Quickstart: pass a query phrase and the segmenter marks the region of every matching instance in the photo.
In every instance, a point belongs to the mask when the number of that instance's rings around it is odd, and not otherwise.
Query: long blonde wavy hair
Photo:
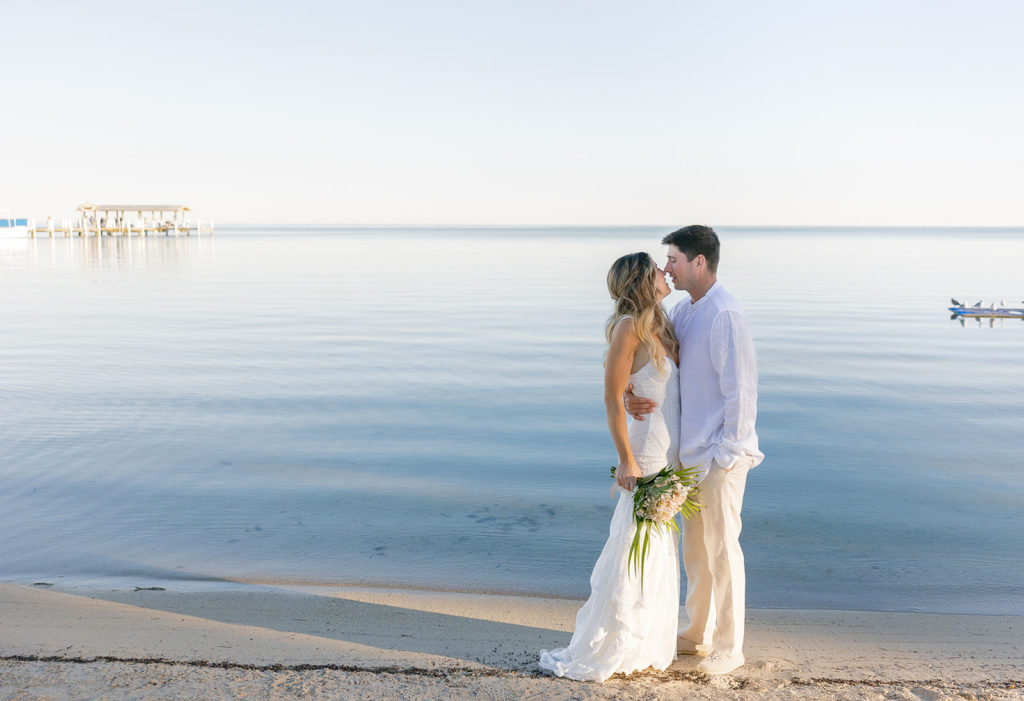
[[[657,288],[657,264],[646,251],[622,256],[613,263],[607,275],[607,283],[610,294],[615,303],[614,310],[606,324],[606,337],[610,344],[614,327],[623,317],[633,317],[635,332],[642,346],[648,350],[650,357],[661,372],[666,371],[664,345],[674,356],[678,350],[678,343],[661,303]]]

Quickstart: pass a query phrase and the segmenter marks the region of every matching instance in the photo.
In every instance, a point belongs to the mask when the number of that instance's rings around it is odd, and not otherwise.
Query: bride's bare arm
[[[635,486],[636,480],[641,474],[630,448],[627,430],[626,413],[622,399],[623,393],[626,389],[631,371],[634,356],[639,345],[639,340],[635,333],[632,318],[626,317],[619,321],[613,330],[605,365],[604,396],[608,426],[619,457],[619,463],[615,475],[617,483],[625,489],[632,490]]]

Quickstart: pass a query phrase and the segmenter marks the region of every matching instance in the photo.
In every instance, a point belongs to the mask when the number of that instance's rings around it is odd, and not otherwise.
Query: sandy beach
[[[78,588],[0,584],[0,699],[354,698],[635,699],[681,698],[714,699],[946,699],[1024,699],[1024,617],[940,615],[873,612],[754,610],[748,612],[747,665],[733,674],[714,678],[696,672],[696,658],[682,657],[665,672],[650,671],[595,684],[556,679],[537,672],[536,650],[567,643],[580,601],[517,596],[357,588],[255,586],[233,590],[190,591]]]

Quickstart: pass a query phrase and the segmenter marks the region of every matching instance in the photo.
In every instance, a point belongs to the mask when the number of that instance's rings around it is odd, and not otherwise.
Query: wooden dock
[[[133,204],[97,205],[86,203],[77,207],[80,215],[73,219],[62,219],[59,223],[48,217],[45,223],[40,224],[33,220],[28,221],[28,234],[33,238],[41,236],[55,237],[92,236],[148,236],[163,235],[168,236],[214,234],[214,224],[212,220],[206,223],[188,221],[185,217],[191,210],[185,205],[137,205]]]
[[[29,222],[28,235],[33,238],[43,236],[56,237],[91,236],[148,236],[163,235],[170,236],[207,234],[212,236],[214,232],[213,222],[205,222],[187,223],[181,226],[167,226],[139,227],[131,226],[119,227],[82,225],[79,221],[62,220],[62,222],[39,226],[32,221]]]

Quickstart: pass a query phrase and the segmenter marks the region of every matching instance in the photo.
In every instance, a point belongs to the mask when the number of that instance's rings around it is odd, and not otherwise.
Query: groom
[[[683,654],[710,654],[697,667],[708,674],[726,674],[745,664],[742,652],[745,609],[745,578],[743,554],[740,546],[741,510],[747,472],[763,460],[755,430],[757,379],[755,348],[742,308],[717,280],[720,243],[716,234],[709,226],[689,225],[664,237],[661,243],[669,246],[665,270],[677,289],[689,293],[668,312],[679,343],[679,371],[681,414],[679,461],[685,467],[699,466],[699,500],[703,507],[697,516],[684,521],[683,558],[687,581],[686,609],[690,624],[679,632],[678,651]],[[627,411],[639,421],[657,405],[651,400],[633,396],[629,387],[625,396]]]

